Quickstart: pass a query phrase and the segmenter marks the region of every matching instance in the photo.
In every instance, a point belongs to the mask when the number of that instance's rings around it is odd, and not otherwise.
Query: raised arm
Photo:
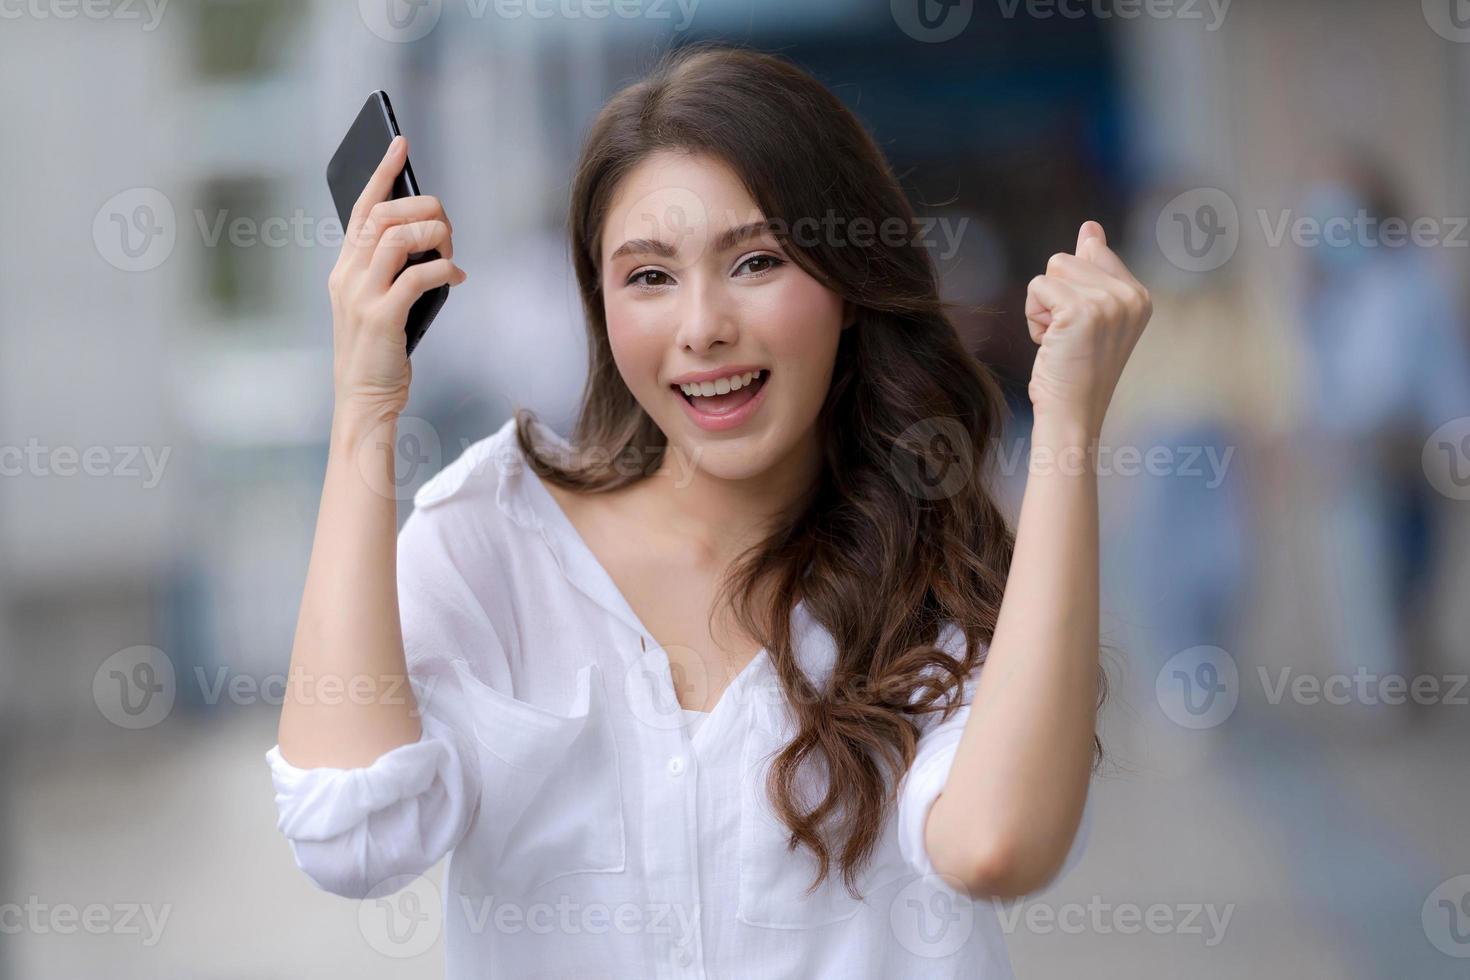
[[[397,495],[393,493],[395,424],[407,400],[410,377],[404,326],[411,304],[428,288],[462,282],[466,276],[452,261],[451,228],[438,200],[427,195],[388,201],[393,181],[407,158],[406,141],[400,136],[390,147],[354,207],[339,257],[329,279],[333,312],[334,414],[324,485],[278,731],[279,749],[284,760],[299,768],[367,766],[391,749],[420,740],[422,731],[412,691],[408,688],[396,582]],[[410,253],[438,248],[443,258],[412,266],[400,274]]]
[[[1039,346],[1028,391],[1034,407],[1031,463],[1019,518],[1013,559],[995,632],[950,773],[925,825],[925,844],[937,872],[956,878],[972,896],[1017,897],[1039,889],[1055,876],[1068,852],[1086,803],[1098,693],[1099,613],[1098,505],[1094,447],[1117,380],[1152,311],[1150,295],[1107,246],[1101,225],[1090,220],[1081,226],[1075,254],[1057,253],[1029,286],[1025,313],[1032,338]]]

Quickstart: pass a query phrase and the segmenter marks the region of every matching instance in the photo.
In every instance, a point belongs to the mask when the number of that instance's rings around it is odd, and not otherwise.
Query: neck
[[[762,472],[740,479],[724,479],[699,468],[700,457],[671,443],[654,478],[645,482],[646,501],[660,528],[677,537],[691,553],[717,567],[724,567],[766,534],[815,483],[821,468],[820,448],[815,430],[810,430],[800,443]]]

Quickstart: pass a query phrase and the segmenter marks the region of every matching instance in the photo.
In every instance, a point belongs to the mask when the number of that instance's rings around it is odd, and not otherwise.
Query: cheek
[[[639,391],[656,382],[666,342],[656,324],[625,309],[620,309],[611,304],[606,309],[608,341],[615,362],[630,390]]]
[[[747,309],[748,320],[759,325],[766,346],[776,358],[776,363],[795,366],[813,379],[828,372],[840,337],[842,309],[842,299],[808,276],[788,276],[777,288],[759,290],[753,306]]]

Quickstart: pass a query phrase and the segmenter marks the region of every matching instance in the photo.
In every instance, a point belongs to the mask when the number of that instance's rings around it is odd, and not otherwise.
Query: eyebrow
[[[723,231],[714,239],[713,250],[718,253],[723,252],[745,241],[770,231],[774,232],[775,222],[769,219],[755,221]],[[632,254],[652,254],[667,259],[673,258],[676,253],[675,247],[661,240],[655,239],[634,239],[625,242],[616,249],[609,258],[610,262],[622,256]]]

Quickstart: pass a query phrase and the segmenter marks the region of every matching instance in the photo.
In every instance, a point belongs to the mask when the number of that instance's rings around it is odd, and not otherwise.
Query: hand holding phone
[[[417,194],[407,164],[407,144],[401,134],[393,137],[371,170],[349,209],[343,206],[342,189],[356,182],[351,172],[359,170],[362,141],[350,132],[328,170],[344,225],[344,242],[328,282],[333,308],[334,380],[338,401],[366,402],[379,412],[400,412],[406,403],[410,370],[407,356],[442,303],[450,285],[462,283],[467,276],[453,261],[452,225],[437,198]],[[381,93],[374,93],[363,113],[373,110]]]

